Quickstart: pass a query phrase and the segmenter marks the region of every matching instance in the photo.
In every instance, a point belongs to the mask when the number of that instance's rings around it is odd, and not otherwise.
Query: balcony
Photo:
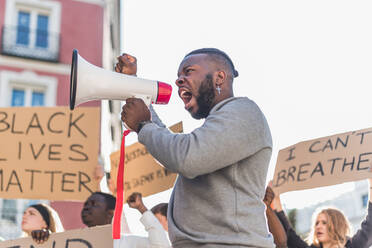
[[[1,54],[8,55],[45,61],[58,62],[59,58],[59,46],[60,42],[59,38],[59,34],[53,33],[46,30],[32,30],[27,27],[17,26],[3,26],[2,31],[2,42],[1,40],[2,47]]]

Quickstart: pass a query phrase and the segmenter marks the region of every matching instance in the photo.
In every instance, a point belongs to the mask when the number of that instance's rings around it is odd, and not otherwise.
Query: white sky
[[[182,120],[186,132],[190,132],[201,123],[193,120],[183,108],[183,104],[176,94],[175,80],[178,66],[185,54],[195,49],[205,47],[216,47],[226,52],[232,59],[240,75],[234,82],[235,96],[247,96],[256,102],[265,114],[271,129],[274,145],[273,154],[268,177],[272,177],[278,151],[283,148],[302,141],[349,131],[372,127],[371,91],[372,87],[372,1],[317,0],[309,1],[293,0],[289,1],[209,0],[122,0],[123,7],[122,51],[136,56],[138,60],[138,77],[154,79],[172,84],[174,91],[169,105],[156,107],[160,116],[166,124],[170,125]],[[285,194],[282,200],[290,208],[300,208],[318,201],[320,194],[326,197],[334,197],[338,194],[352,189],[353,183],[324,189],[312,190],[300,193],[294,192]],[[138,222],[139,215],[135,215],[135,210],[125,209],[132,232],[145,234]],[[149,208],[160,202],[167,201],[170,191],[144,199]]]

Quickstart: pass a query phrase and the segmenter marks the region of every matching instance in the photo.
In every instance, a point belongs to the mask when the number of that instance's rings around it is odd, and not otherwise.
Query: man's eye
[[[193,71],[193,69],[189,68],[187,70],[186,68],[186,73],[189,73]]]

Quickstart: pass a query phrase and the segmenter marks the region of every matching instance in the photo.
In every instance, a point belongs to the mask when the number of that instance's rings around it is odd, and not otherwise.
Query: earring
[[[218,93],[219,96],[221,92],[221,90],[220,86],[217,86],[216,89]]]

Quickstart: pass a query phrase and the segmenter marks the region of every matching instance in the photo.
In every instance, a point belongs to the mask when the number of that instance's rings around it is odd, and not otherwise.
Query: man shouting
[[[252,247],[273,248],[273,240],[267,229],[263,199],[265,192],[265,182],[272,150],[272,140],[268,124],[262,112],[254,102],[246,97],[234,97],[233,88],[233,81],[238,75],[231,60],[227,54],[215,48],[203,48],[191,52],[184,57],[179,67],[176,81],[179,97],[183,100],[185,109],[196,119],[205,119],[203,125],[188,134],[174,134],[163,125],[154,111],[148,108],[141,99],[130,98],[122,108],[122,121],[138,134],[138,139],[157,160],[169,170],[179,174],[169,203],[168,214],[169,235],[174,248],[185,247],[189,248]],[[132,56],[124,54],[119,56],[115,71],[132,75],[136,75],[137,66],[136,59]]]

